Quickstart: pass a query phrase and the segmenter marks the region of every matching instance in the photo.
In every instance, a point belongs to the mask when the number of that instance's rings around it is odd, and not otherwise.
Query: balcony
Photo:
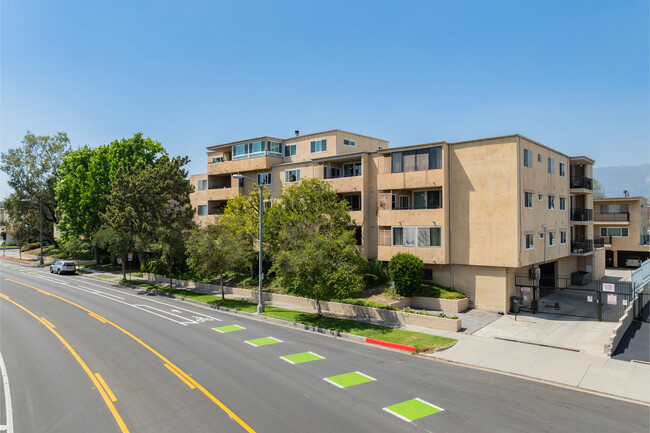
[[[629,212],[623,212],[621,213],[596,213],[594,217],[595,221],[611,222],[629,222]]]
[[[641,235],[640,244],[641,245],[650,245],[650,235]]]
[[[212,187],[208,189],[207,196],[207,200],[212,201],[221,201],[230,199],[235,197],[243,192],[243,188],[236,186],[234,187]]]
[[[328,176],[324,178],[329,182],[334,190],[340,193],[345,192],[361,192],[363,189],[363,176],[346,176],[334,177]]]
[[[589,222],[593,221],[593,209],[572,208],[570,214],[570,220],[573,222]]]
[[[599,249],[604,248],[606,241],[604,238],[595,238],[593,242],[594,247],[595,249]]]
[[[232,174],[253,171],[270,170],[273,164],[279,164],[283,162],[283,158],[272,156],[258,156],[260,157],[255,157],[237,160],[212,163],[208,163],[208,175]]]
[[[593,179],[583,176],[570,176],[570,189],[582,189],[593,190]]]
[[[378,173],[377,178],[377,190],[396,190],[422,188],[437,188],[442,187],[445,183],[445,170],[439,169],[434,169],[430,170],[393,173]]]
[[[587,254],[593,252],[594,246],[594,241],[590,239],[589,240],[577,241],[571,241],[571,253],[580,255]]]

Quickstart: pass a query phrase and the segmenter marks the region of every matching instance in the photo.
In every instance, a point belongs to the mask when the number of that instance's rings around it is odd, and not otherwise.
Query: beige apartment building
[[[243,174],[266,186],[276,199],[285,186],[310,177],[326,179],[351,208],[351,215],[358,227],[357,242],[366,257],[387,261],[400,252],[409,252],[421,258],[426,266],[425,278],[467,294],[473,307],[496,311],[507,311],[510,296],[516,294],[515,275],[527,274],[530,268],[540,268],[544,276],[567,276],[577,270],[589,272],[592,278],[604,276],[604,250],[594,244],[592,173],[594,161],[586,157],[570,157],[520,135],[515,135],[452,143],[438,142],[389,149],[387,141],[339,130],[285,138],[263,137],[208,147],[207,173],[190,177],[197,190],[192,196],[199,224],[214,222],[223,211],[228,199],[252,191],[252,182],[233,179],[233,174]]]
[[[647,199],[643,197],[621,197],[617,198],[604,198],[594,199],[594,223],[597,239],[604,244],[606,257],[606,266],[613,267],[636,267],[638,262],[642,262],[650,257],[650,237],[648,233],[648,212]]]

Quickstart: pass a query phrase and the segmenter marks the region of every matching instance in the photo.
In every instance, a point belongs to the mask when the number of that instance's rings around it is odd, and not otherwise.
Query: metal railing
[[[650,235],[641,235],[640,244],[643,245],[650,245]]]
[[[605,244],[605,239],[603,238],[595,238],[593,242],[594,248],[604,248]]]
[[[571,176],[570,179],[570,188],[576,188],[592,190],[593,188],[593,179],[583,176]]]
[[[342,174],[334,176],[334,175],[328,173],[328,174],[324,176],[324,179],[334,179],[343,178],[356,177],[360,177],[362,176],[361,173],[357,174]]]
[[[574,253],[578,254],[587,253],[593,251],[594,245],[594,241],[590,239],[589,240],[577,241],[572,241],[571,244],[571,252]]]
[[[622,213],[595,213],[595,220],[598,221],[629,221],[629,214],[628,212],[624,212]]]
[[[584,222],[589,221],[593,221],[593,210],[591,209],[572,208],[571,210],[570,217],[571,221]]]
[[[401,206],[397,205],[393,207],[392,206],[392,210],[421,210],[436,209],[440,209],[442,208],[442,204],[438,205],[434,205],[418,206],[413,205],[405,206]]]

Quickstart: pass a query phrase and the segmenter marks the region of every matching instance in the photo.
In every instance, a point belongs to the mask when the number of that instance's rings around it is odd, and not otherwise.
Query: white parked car
[[[76,267],[73,261],[57,261],[50,266],[50,272],[60,274],[68,273],[72,273],[72,274],[76,273]]]
[[[642,262],[641,261],[640,257],[636,256],[630,256],[626,258],[625,265],[627,267],[640,267]]]

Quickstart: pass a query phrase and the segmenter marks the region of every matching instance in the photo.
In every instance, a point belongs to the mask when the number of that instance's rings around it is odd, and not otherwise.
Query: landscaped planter
[[[456,300],[440,298],[424,297],[419,297],[406,297],[392,303],[390,305],[396,308],[405,308],[409,307],[421,309],[441,311],[453,314],[461,312],[469,308],[469,298],[464,298]]]
[[[350,318],[364,318],[408,325],[419,326],[434,329],[456,332],[462,328],[461,319],[452,319],[413,313],[361,306],[329,301],[320,301],[322,312]],[[263,297],[264,302],[270,304],[281,304],[316,310],[316,305],[313,299],[289,295],[264,292]],[[220,293],[220,286],[218,285],[179,280],[174,280],[174,287],[188,289],[196,288],[210,291],[216,294]],[[257,302],[258,296],[258,290],[251,290],[224,286],[224,293]],[[170,281],[167,277],[147,273],[143,273],[143,278],[151,282],[164,285]],[[443,299],[443,301],[457,302],[464,301],[467,306],[468,299],[458,300],[460,301]],[[410,301],[412,298],[402,298]],[[436,298],[421,298],[425,299],[438,299]]]

